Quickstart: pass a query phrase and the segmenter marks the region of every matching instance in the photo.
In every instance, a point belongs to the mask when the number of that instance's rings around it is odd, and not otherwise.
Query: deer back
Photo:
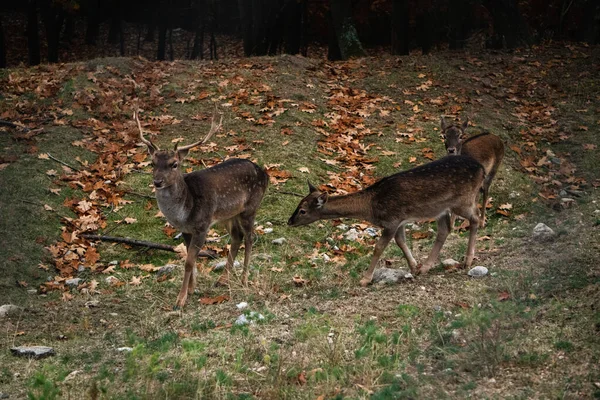
[[[486,174],[488,174],[500,164],[504,156],[504,145],[501,139],[497,136],[488,132],[487,132],[469,138],[463,141],[460,154],[472,157],[484,167]]]
[[[445,211],[473,202],[483,182],[484,174],[482,166],[472,158],[465,156],[448,156],[418,167],[389,176],[377,182],[364,191],[373,193],[372,200],[372,211],[375,220],[383,221],[396,220],[402,221],[435,218]]]

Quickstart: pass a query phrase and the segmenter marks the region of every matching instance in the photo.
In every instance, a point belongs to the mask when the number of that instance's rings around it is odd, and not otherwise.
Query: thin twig
[[[67,163],[56,158],[49,153],[47,153],[48,157],[53,160],[75,171],[80,172],[80,170],[79,169],[68,164]]]
[[[154,199],[156,197],[149,195],[145,194],[131,191],[125,190],[124,193],[133,195],[141,197],[150,199]]]
[[[175,252],[175,246],[152,242],[124,237],[107,236],[103,235],[87,234],[84,233],[79,235],[79,236],[89,240],[96,240],[127,244],[146,247],[156,249],[173,252]],[[198,257],[212,258],[216,258],[216,253],[212,251],[199,251]]]
[[[283,191],[277,191],[277,193],[289,195],[291,195],[302,198],[306,197],[304,195],[293,192]]]
[[[0,121],[0,126],[5,126],[10,127],[14,129],[21,129],[25,131],[25,132],[29,132],[30,129],[22,125],[19,125],[9,121],[1,120]]]

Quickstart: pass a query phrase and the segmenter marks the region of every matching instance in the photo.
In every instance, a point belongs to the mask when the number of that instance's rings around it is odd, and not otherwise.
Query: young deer
[[[230,159],[210,168],[183,174],[180,165],[191,148],[206,142],[221,126],[221,121],[217,126],[213,120],[210,131],[203,140],[183,147],[176,147],[173,151],[161,150],[149,140],[144,138],[137,112],[133,115],[138,125],[142,142],[146,144],[153,163],[153,181],[159,208],[171,225],[182,231],[187,250],[183,283],[174,308],[184,307],[188,294],[193,293],[196,285],[196,257],[204,244],[206,235],[212,224],[219,222],[223,223],[231,236],[231,243],[225,270],[219,281],[224,283],[228,281],[230,271],[243,238],[245,247],[244,264],[242,283],[247,284],[248,265],[250,260],[254,219],[267,187],[268,177],[264,170],[250,161],[242,159]]]
[[[471,158],[462,156],[444,158],[415,168],[386,177],[363,190],[347,195],[330,197],[309,184],[310,194],[302,199],[287,224],[293,226],[306,225],[318,220],[345,217],[365,220],[384,229],[381,237],[376,245],[369,268],[361,281],[361,285],[365,286],[371,282],[374,270],[382,253],[392,238],[403,251],[412,273],[427,272],[437,260],[440,251],[450,231],[449,211],[470,220],[470,234],[465,262],[466,266],[470,266],[474,258],[477,227],[478,229],[477,197],[484,178],[484,171],[480,164]],[[431,252],[423,265],[419,268],[406,243],[404,226],[408,221],[437,218],[437,237]]]
[[[490,133],[485,133],[474,136],[464,140],[465,131],[468,126],[468,120],[465,120],[462,125],[448,124],[442,115],[441,120],[441,126],[442,132],[445,142],[445,146],[449,155],[463,155],[471,157],[477,161],[483,166],[485,173],[485,177],[482,188],[483,196],[483,201],[481,211],[481,226],[485,226],[486,220],[486,210],[490,185],[495,176],[504,156],[504,145],[500,138]],[[454,224],[454,215],[452,218],[452,227]]]

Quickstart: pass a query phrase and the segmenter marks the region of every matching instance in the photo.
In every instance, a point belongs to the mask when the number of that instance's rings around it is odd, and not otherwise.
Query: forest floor
[[[596,398],[600,396],[600,183],[598,148],[600,141],[600,48],[556,43],[512,52],[441,52],[427,56],[373,57],[338,63],[293,56],[199,62],[183,61],[156,63],[140,58],[112,58],[0,71],[0,120],[18,122],[26,128],[0,127],[0,304],[15,304],[23,309],[0,320],[0,392],[13,398],[201,398],[205,399],[456,398]],[[362,220],[332,220],[292,229],[286,223],[306,189],[306,179],[335,195],[358,190],[385,176],[444,156],[439,126],[440,116],[470,118],[469,134],[489,131],[503,138],[507,154],[492,187],[487,226],[479,230],[475,265],[488,267],[490,274],[475,280],[462,271],[439,266],[424,275],[395,284],[358,285],[377,240]],[[198,140],[207,133],[214,110],[224,115],[224,129],[188,155],[185,170],[200,169],[229,157],[250,158],[266,168],[271,182],[258,214],[249,286],[244,288],[235,277],[229,288],[214,286],[219,274],[210,270],[225,255],[229,238],[219,226],[210,231],[207,247],[218,253],[218,260],[200,259],[197,291],[182,311],[172,311],[182,280],[182,261],[178,253],[86,240],[80,235],[91,232],[176,245],[182,241],[159,213],[151,187],[151,166],[131,114],[138,105],[144,130],[162,148]],[[435,238],[435,223],[424,221],[410,225],[406,233],[416,259],[424,260]],[[469,232],[457,227],[442,250],[441,259],[463,257]],[[53,346],[56,355],[38,360],[12,356],[10,348],[27,345]],[[380,266],[407,269],[401,250],[390,244]],[[542,242],[533,237],[533,229],[540,221],[555,230],[554,237]],[[158,275],[157,269],[169,263],[177,265],[172,272]],[[242,313],[253,322],[244,326],[234,323]]]

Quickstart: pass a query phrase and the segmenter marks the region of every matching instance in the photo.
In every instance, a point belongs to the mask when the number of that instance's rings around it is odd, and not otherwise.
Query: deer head
[[[308,181],[309,195],[302,199],[298,206],[288,221],[288,225],[293,226],[300,226],[309,224],[318,220],[321,218],[321,212],[328,199],[328,193],[320,191],[309,182]]]
[[[452,124],[448,125],[444,117],[445,116],[441,116],[441,123],[442,135],[445,141],[445,146],[448,154],[453,155],[461,154],[461,150],[462,144],[464,138],[465,132],[468,126],[468,118],[460,125]]]
[[[201,140],[192,144],[181,147],[175,146],[174,150],[161,150],[154,144],[143,136],[143,132],[138,115],[137,109],[134,113],[134,118],[138,126],[141,141],[147,146],[148,152],[152,158],[153,172],[153,182],[156,190],[162,190],[182,180],[183,176],[180,166],[190,149],[199,145],[203,144],[217,131],[221,128],[223,116],[221,116],[219,123],[215,125],[215,120],[214,115],[211,122],[211,128],[207,135]]]

